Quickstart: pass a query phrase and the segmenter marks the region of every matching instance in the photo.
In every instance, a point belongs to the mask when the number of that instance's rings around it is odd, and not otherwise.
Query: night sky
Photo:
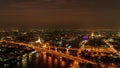
[[[0,0],[0,27],[7,27],[5,28],[12,27],[23,27],[30,28],[34,27],[41,28],[69,28],[86,29],[120,29],[120,0]]]

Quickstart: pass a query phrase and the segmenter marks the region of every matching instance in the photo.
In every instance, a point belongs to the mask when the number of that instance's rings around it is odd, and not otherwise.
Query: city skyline
[[[90,0],[92,1],[86,0],[82,1],[78,0],[42,0],[21,0],[17,1],[13,0],[1,0],[0,3],[0,27],[6,27],[4,28],[12,27],[29,28],[33,27],[50,28],[69,28],[86,29],[120,29],[120,19],[119,21],[120,13],[119,15],[120,9],[120,4],[119,6],[120,1],[116,0],[117,1],[108,1],[110,0],[102,1],[103,0],[99,1]]]

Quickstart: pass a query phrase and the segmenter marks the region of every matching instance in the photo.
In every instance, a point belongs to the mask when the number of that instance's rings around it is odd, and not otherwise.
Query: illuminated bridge
[[[0,40],[0,42],[4,42],[8,43],[17,44],[23,46],[31,47],[36,50],[39,51],[44,51],[51,54],[54,54],[60,57],[64,57],[64,58],[68,59],[79,62],[80,63],[87,63],[95,65],[98,63],[91,61],[87,60],[80,57],[73,56],[68,54],[62,53],[54,50],[42,48],[37,46],[32,45],[24,43],[11,41]],[[77,49],[76,48],[76,50],[77,50]]]

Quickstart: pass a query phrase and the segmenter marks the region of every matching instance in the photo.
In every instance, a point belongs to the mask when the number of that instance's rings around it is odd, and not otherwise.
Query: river
[[[68,68],[72,66],[73,62],[73,61],[67,59],[63,59],[60,57],[47,55],[45,52],[41,52],[43,53],[34,53],[26,54],[23,56],[21,61],[17,62],[18,63],[11,66],[13,68]]]
[[[89,64],[84,63],[82,64],[81,62],[81,64],[76,61],[69,60],[64,58],[53,55],[49,55],[45,53],[47,52],[31,52],[31,53],[23,55],[22,58],[22,60],[18,62],[17,63],[12,65],[12,66],[9,67],[12,68],[102,68],[100,67],[105,68],[119,68],[115,66],[117,65],[112,64],[108,65],[105,64],[105,66],[101,65],[102,66],[97,65],[97,66]]]

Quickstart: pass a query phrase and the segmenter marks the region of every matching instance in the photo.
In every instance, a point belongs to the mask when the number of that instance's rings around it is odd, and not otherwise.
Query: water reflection
[[[27,59],[26,55],[23,55],[22,60],[22,68],[26,68],[27,64]]]
[[[32,60],[32,54],[29,54],[29,58],[28,56],[29,60],[27,60],[31,62]]]
[[[65,65],[65,61],[61,61],[60,64],[61,62],[61,68],[63,68]]]
[[[46,64],[47,60],[47,55],[44,54],[43,57],[43,63]]]
[[[73,68],[78,68],[78,64],[80,64],[76,61],[74,61],[72,65]]]
[[[39,59],[40,57],[39,53],[36,53],[36,57],[35,64],[35,68],[39,68],[39,65],[38,67],[39,63]]]
[[[52,68],[52,57],[49,56],[48,59],[48,64],[49,68]]]
[[[55,67],[59,66],[58,65],[58,59],[56,58],[55,57],[54,62]]]
[[[20,64],[22,63],[18,62],[17,63],[17,68],[22,68],[20,67],[21,65]]]

